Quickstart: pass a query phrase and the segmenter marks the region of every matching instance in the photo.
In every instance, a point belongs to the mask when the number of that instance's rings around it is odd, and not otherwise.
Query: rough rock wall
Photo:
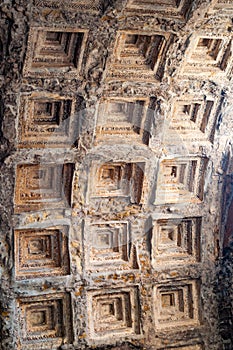
[[[231,1],[152,1],[61,1],[48,0],[22,1],[2,1],[1,6],[1,179],[1,331],[1,349],[82,349],[99,348],[126,349],[130,348],[200,350],[230,349],[230,333],[218,332],[218,312],[221,308],[222,296],[216,290],[216,270],[215,263],[223,244],[220,233],[222,220],[220,195],[223,189],[224,161],[231,139],[231,116],[228,110],[232,100],[232,20],[233,6]],[[228,321],[224,329],[230,328]]]

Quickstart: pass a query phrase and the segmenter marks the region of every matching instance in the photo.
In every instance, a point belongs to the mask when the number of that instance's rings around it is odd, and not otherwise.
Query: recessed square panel
[[[166,219],[160,219],[153,222],[152,245],[152,265],[156,268],[157,264],[162,264],[176,261],[180,263],[185,263],[199,261],[200,259],[200,240],[201,222],[201,218],[197,217],[196,218]]]
[[[68,240],[68,227],[64,226],[59,226],[43,229],[29,229],[15,230],[15,264],[16,278],[19,279],[34,278],[42,276],[55,275],[64,275],[69,273],[69,263]]]
[[[90,183],[91,197],[129,197],[131,202],[139,203],[141,199],[144,176],[144,169],[145,163],[105,163],[101,165],[94,164],[91,171],[90,176]]]
[[[73,171],[73,164],[31,164],[21,164],[17,166],[16,174],[15,207],[16,212],[35,210],[45,208],[66,207],[70,205],[71,193],[71,187]]]
[[[137,289],[133,287],[121,290],[104,290],[93,292],[92,291],[88,292],[89,327],[91,338],[97,339],[106,338],[113,335],[117,338],[120,337],[135,334],[135,335],[140,333],[139,320],[138,297]]]
[[[199,158],[185,159],[175,158],[173,159],[166,159],[161,161],[160,165],[154,204],[171,203],[188,203],[192,202],[195,203],[199,202],[203,200],[203,196],[205,177],[205,173],[208,163],[208,159],[204,158]]]
[[[24,70],[24,76],[35,76],[41,77],[63,75],[67,77],[73,77],[78,76],[81,68],[81,66],[87,34],[87,30],[79,30],[72,28],[64,30],[65,29],[51,28],[40,28],[32,27],[30,30],[28,40],[28,45]]]
[[[85,226],[86,257],[86,261],[89,269],[96,268],[105,268],[111,264],[115,264],[118,266],[129,266],[130,248],[130,237],[129,226],[128,222],[112,221],[104,222],[94,223]]]
[[[140,32],[129,32],[119,32],[117,38],[115,46],[114,56],[109,64],[109,71],[107,77],[109,80],[114,79],[122,80],[145,81],[153,81],[160,80],[163,75],[164,61],[169,39],[169,34],[165,33],[149,34],[143,34]]]
[[[216,126],[216,122],[218,114],[218,110],[221,105],[221,99],[217,98],[213,96],[205,96],[204,98],[197,95],[186,95],[179,99],[175,100],[173,104],[171,120],[169,127],[170,130],[174,130],[181,138],[187,148],[192,147],[195,145],[200,146],[200,142],[203,145],[207,145],[209,141],[213,142]]]
[[[23,350],[31,350],[32,348],[36,350],[47,349],[48,347],[59,347],[66,342],[72,340],[71,319],[71,313],[70,296],[67,294],[57,293],[59,294],[52,294],[21,298],[20,298],[17,305],[18,309],[20,329],[20,344],[19,348]]]
[[[130,99],[112,98],[101,101],[98,110],[98,118],[96,132],[96,142],[113,142],[113,137],[116,143],[122,142],[122,140],[131,142],[133,141],[147,144],[149,143],[149,139],[151,124],[150,116],[147,109],[153,106],[149,106],[149,99]]]
[[[194,35],[190,41],[190,45],[187,50],[185,57],[185,61],[182,67],[181,72],[181,76],[192,76],[203,79],[203,77],[214,79],[223,76],[230,77],[233,63],[232,61],[231,40],[227,37],[216,37],[201,35],[200,36]]]
[[[193,326],[199,324],[200,311],[199,310],[199,297],[200,299],[198,281],[182,281],[172,284],[172,283],[160,285],[154,287],[154,300],[155,320],[156,328],[160,329],[183,326]]]
[[[73,98],[67,97],[68,98],[58,96],[53,94],[41,94],[37,93],[29,96],[21,96],[19,124],[19,148],[28,147],[32,148],[37,147],[63,147],[66,145],[71,146],[73,143],[75,135],[73,130],[74,126],[74,114],[75,102]]]

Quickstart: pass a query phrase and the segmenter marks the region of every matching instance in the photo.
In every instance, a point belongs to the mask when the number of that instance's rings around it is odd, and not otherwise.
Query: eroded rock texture
[[[232,95],[233,60],[232,56],[233,4],[232,0],[66,0],[2,0],[0,5],[1,21],[0,43],[1,125],[1,228],[0,247],[1,287],[0,300],[1,350],[79,349],[218,350],[233,349],[232,330],[232,187]]]

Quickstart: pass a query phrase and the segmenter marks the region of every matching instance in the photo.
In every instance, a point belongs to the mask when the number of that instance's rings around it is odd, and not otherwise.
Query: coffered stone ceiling
[[[2,0],[0,7],[0,25],[1,143],[0,148],[2,186],[0,200],[1,217],[0,260],[1,291],[0,296],[0,349],[9,350],[87,349],[202,350],[233,350],[233,342],[230,327],[232,317],[231,304],[233,299],[230,246],[232,241],[231,222],[228,215],[232,196],[232,139],[233,63],[232,32],[233,0],[227,0],[23,0]]]

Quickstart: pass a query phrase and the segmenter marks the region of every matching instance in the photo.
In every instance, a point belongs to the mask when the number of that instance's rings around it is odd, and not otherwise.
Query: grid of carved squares
[[[26,58],[24,68],[24,76],[56,76],[60,74],[66,74],[70,76],[78,76],[81,66],[87,35],[87,30],[79,30],[72,28],[64,30],[65,29],[60,30],[56,28],[37,28],[35,27],[30,29]]]
[[[28,47],[24,69],[24,75],[47,76],[62,74],[67,74],[73,76],[78,75],[80,71],[87,35],[87,30],[68,29],[61,31],[56,28],[31,28],[29,34]],[[129,31],[120,31],[117,36],[114,53],[108,74],[108,78],[116,78],[122,80],[160,80],[163,75],[166,51],[169,45],[170,39],[170,35],[166,33],[157,33],[153,34]],[[228,76],[232,69],[232,59],[231,40],[226,37],[194,36],[191,40],[184,63],[181,68],[180,75],[183,76],[187,75],[204,76],[213,77],[213,75],[225,74]]]
[[[55,94],[43,94],[35,93],[29,96],[21,96],[21,100],[19,118],[19,147],[55,147],[68,145],[71,146],[75,137],[75,128],[73,127],[75,102],[74,98],[59,96]],[[41,136],[38,138],[38,133]]]
[[[89,330],[91,339],[103,339],[114,335],[114,337],[129,334],[140,334],[141,331],[140,326],[139,292],[137,287],[130,287],[117,290],[107,290],[89,291],[87,296],[88,300],[89,320]],[[153,299],[155,327],[158,331],[167,328],[185,327],[200,325],[199,284],[199,280],[184,280],[171,283],[160,284],[153,287]]]
[[[88,299],[90,310],[94,310],[94,318],[89,320],[92,337],[105,337],[111,334],[131,333],[140,334],[138,302],[138,293],[136,289],[126,289],[117,291],[109,291],[105,293],[91,292]],[[85,32],[63,32],[55,30],[32,29],[30,35],[39,40],[31,57],[27,56],[27,64],[25,68],[25,75],[44,72],[45,67],[50,70],[50,74],[66,67],[77,70],[80,66]],[[62,296],[48,300],[47,295],[45,300],[41,297],[20,300],[19,305],[22,314],[27,316],[21,318],[23,335],[24,348],[27,349],[27,343],[38,339],[38,332],[44,334],[44,339],[53,338],[60,345],[63,341],[63,327],[68,328],[63,315],[63,307],[69,308],[64,301],[66,297]],[[197,324],[199,316],[197,296],[198,292],[197,283],[188,281],[169,288],[167,285],[155,287],[155,318],[157,328],[169,327],[173,325],[171,321],[176,325],[184,325]],[[16,191],[16,204],[24,211],[29,204],[35,207],[48,205],[47,199],[53,195],[53,205],[63,199],[63,189],[58,185],[63,177],[64,166],[51,166],[39,169],[34,165],[19,165],[17,171],[17,176],[22,180]],[[133,69],[141,67],[142,72],[149,71],[155,72],[156,76],[160,79],[159,61],[165,50],[165,35],[144,35],[129,32],[119,34],[118,43],[120,49],[117,54],[118,60],[115,67],[126,66]],[[62,265],[58,258],[61,251],[52,256],[51,251],[51,243],[56,252],[59,248],[59,230],[54,229],[34,233],[32,231],[16,232],[16,239],[21,250],[28,253],[19,262],[16,275],[31,273],[33,266],[29,261],[32,255],[37,255],[37,261],[48,254],[54,269],[58,268],[58,273],[62,274]],[[99,170],[94,195],[101,196],[122,195],[129,196],[129,180],[133,179],[134,174],[140,172],[141,165],[130,163],[121,163],[117,164],[105,164]],[[122,241],[127,236],[125,222],[111,227],[111,233],[100,225],[96,225],[95,229],[97,233],[97,246],[92,249],[92,263],[104,258],[104,254],[108,255],[108,259],[128,260],[128,252],[127,243]],[[31,103],[33,107],[33,122],[39,130],[41,124],[48,124],[48,133],[62,121],[61,110],[66,115],[70,113],[71,100],[62,99],[58,101],[35,101]],[[126,124],[133,121],[126,118],[128,111],[131,107],[127,102],[123,108],[117,101],[111,110],[123,118],[118,121]],[[216,61],[221,45],[220,39],[211,44],[214,48],[209,56]],[[175,241],[178,251],[181,246],[181,237],[178,229],[175,239],[169,231],[168,239]],[[210,44],[204,39],[198,43],[194,57],[197,61],[199,46],[206,48]],[[220,69],[224,70],[227,63],[228,57],[221,62]],[[161,235],[160,247],[167,244]],[[26,138],[33,131],[29,129],[24,133]],[[131,127],[133,132],[138,133],[138,128]],[[136,202],[140,201],[140,195],[136,195]],[[190,255],[190,245],[185,252]],[[170,5],[178,7],[181,2]],[[177,171],[173,165],[173,174]],[[205,127],[201,124],[200,131]],[[109,259],[109,253],[114,257]],[[67,246],[61,248],[66,250]]]
[[[21,342],[19,348],[23,350],[40,350],[48,348],[48,341],[51,346],[60,347],[62,344],[71,342],[73,337],[71,326],[71,299],[69,294],[61,293],[56,294],[51,294],[36,296],[21,298],[18,301],[19,325],[20,323]]]
[[[65,293],[58,293],[44,295],[18,298],[17,304],[21,338],[20,349],[46,349],[48,342],[54,346],[61,346],[62,344],[71,342],[73,337],[71,326],[71,299],[69,294]],[[138,336],[141,332],[139,291],[137,285],[132,287],[116,289],[104,289],[92,291],[87,291],[88,325],[88,336],[90,341],[97,339],[109,339],[112,337],[119,339],[128,335]],[[200,321],[199,308],[199,282],[195,280],[180,281],[169,284],[167,283],[154,286],[154,295],[153,299],[155,326],[157,330],[182,326],[191,326],[198,325]]]
[[[168,218],[151,220],[148,235],[148,248],[150,253],[152,266],[156,269],[160,264],[169,263],[194,263],[200,261],[201,255],[201,246],[200,242],[201,230],[201,217],[193,217],[191,218]],[[135,258],[132,254],[132,229],[129,222],[111,221],[107,222],[85,223],[84,240],[86,269],[94,270],[98,269],[105,270],[112,263],[120,269],[129,269],[136,265],[133,259]]]
[[[15,269],[16,279],[25,279],[32,278],[55,275],[69,275],[70,269],[68,243],[68,226],[57,226],[49,228],[41,229],[29,229],[15,230],[14,234],[15,260]]]

